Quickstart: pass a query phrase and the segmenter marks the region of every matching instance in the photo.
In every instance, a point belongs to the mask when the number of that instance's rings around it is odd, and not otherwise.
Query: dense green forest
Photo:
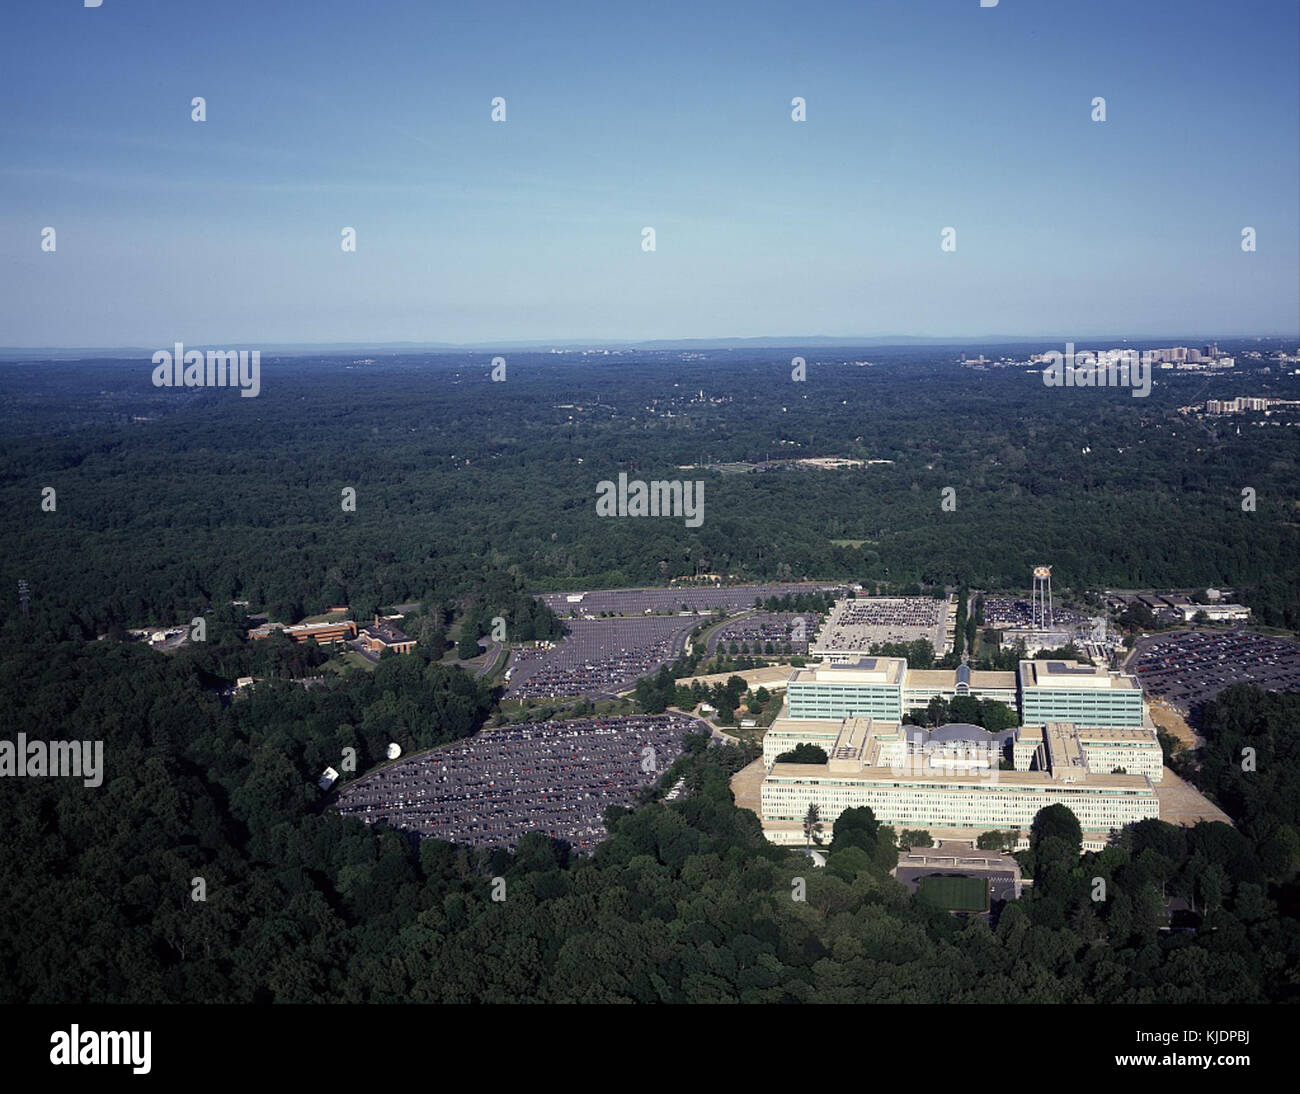
[[[972,373],[933,351],[874,351],[871,368],[812,360],[807,383],[789,383],[788,355],[718,351],[692,362],[667,353],[597,367],[547,355],[512,355],[506,383],[489,381],[487,355],[266,360],[261,395],[153,389],[146,361],[0,365],[0,499],[14,517],[0,562],[0,706],[12,731],[50,740],[103,740],[107,773],[99,788],[62,778],[4,779],[0,801],[0,998],[9,1001],[673,1000],[1236,1002],[1297,999],[1300,962],[1300,697],[1229,688],[1205,713],[1206,748],[1181,766],[1237,824],[1137,824],[1102,853],[1080,856],[1072,817],[1044,814],[1024,859],[1036,886],[989,925],[929,908],[888,877],[896,834],[855,810],[834,825],[826,868],[765,841],[753,814],[735,807],[726,781],[753,753],[695,738],[664,781],[687,777],[684,797],[609,811],[610,838],[589,857],[532,836],[514,853],[465,849],[339,818],[315,783],[323,767],[366,771],[394,740],[407,752],[474,734],[497,709],[498,694],[439,657],[457,638],[467,654],[501,616],[512,640],[557,636],[560,622],[529,595],[538,589],[652,583],[714,571],[749,579],[848,579],[920,586],[1023,587],[1030,563],[1050,561],[1063,588],[1232,585],[1271,623],[1299,624],[1296,513],[1300,441],[1293,430],[1243,431],[1187,420],[1177,407],[1215,395],[1289,392],[1290,377],[1180,377],[1138,401],[1123,391],[1050,389],[1014,371]],[[382,658],[373,671],[320,677],[325,652],[278,636],[243,642],[248,611],[286,621],[346,602],[358,618],[403,603],[418,652]],[[596,483],[619,474],[704,481],[705,521],[601,519],[595,512]],[[696,652],[638,683],[643,709],[704,699],[737,713],[746,691],[737,677],[707,690],[678,682],[699,669],[736,672],[757,662]],[[808,454],[894,461],[851,470],[724,473],[697,466]],[[123,627],[186,623],[205,617],[208,637],[169,656],[120,640]],[[1187,930],[1163,931],[1166,900],[1187,902]],[[233,701],[222,685],[249,674],[263,681]],[[979,600],[967,605],[965,642],[983,625]],[[984,706],[961,716],[1000,725],[1004,712]],[[30,583],[30,618],[18,612],[17,581]],[[492,878],[506,878],[507,900],[491,900]],[[1257,509],[1241,509],[1242,487],[1257,491]],[[744,713],[770,713],[756,692]],[[813,610],[812,598],[768,605]],[[939,507],[949,485],[958,508]]]
[[[1049,560],[1062,587],[1239,586],[1265,622],[1300,625],[1296,511],[1300,442],[1296,429],[1248,429],[1188,420],[1176,409],[1196,399],[1247,392],[1294,396],[1295,377],[1161,377],[1149,399],[1133,399],[1122,389],[1053,389],[1016,370],[962,370],[945,350],[873,350],[871,368],[814,360],[805,383],[790,382],[787,354],[715,350],[690,362],[663,352],[610,364],[546,354],[512,354],[506,383],[491,383],[488,354],[383,357],[368,365],[345,359],[267,358],[257,399],[226,391],[153,389],[148,362],[0,363],[0,501],[13,517],[0,565],[0,625],[9,639],[92,637],[116,626],[180,623],[239,599],[282,616],[347,603],[362,618],[379,605],[468,601],[478,624],[521,604],[484,591],[488,582],[531,590],[653,583],[713,570],[753,579],[837,579],[1022,588],[1031,564]],[[596,484],[621,472],[645,479],[698,479],[705,484],[704,523],[689,529],[681,519],[601,519],[595,511]],[[854,469],[727,474],[685,465],[830,454],[894,462]],[[31,622],[17,622],[16,582],[31,585]],[[1255,511],[1242,511],[1242,490],[1256,491]],[[945,487],[954,487],[956,509],[940,508]],[[356,491],[355,512],[342,508],[344,489]],[[53,511],[41,508],[46,487],[55,490]]]
[[[134,645],[71,643],[14,650],[0,666],[0,704],[30,737],[104,739],[107,775],[98,789],[74,779],[9,779],[0,798],[0,999],[7,1001],[500,1001],[1249,1002],[1300,997],[1296,810],[1300,795],[1300,697],[1234,689],[1210,715],[1206,789],[1237,815],[1241,830],[1213,823],[1182,830],[1154,820],[1133,826],[1106,852],[1078,857],[1078,822],[1059,808],[1039,814],[1026,862],[1037,884],[1024,900],[1006,906],[993,930],[981,920],[962,921],[916,900],[886,874],[894,855],[891,836],[866,810],[850,810],[833,829],[827,867],[816,870],[800,852],[767,844],[752,813],[735,808],[726,780],[750,755],[697,738],[664,781],[687,775],[688,796],[608,812],[611,836],[591,857],[574,858],[564,845],[528,836],[515,854],[472,850],[365,826],[332,813],[313,780],[321,764],[350,744],[372,757],[388,738],[419,745],[472,732],[490,702],[468,675],[409,655],[307,691],[279,683],[225,706],[205,686],[197,657],[168,658]],[[1163,934],[1163,901],[1178,895],[1192,908],[1192,929]],[[1259,748],[1261,776],[1234,773],[1228,761],[1247,740]],[[505,878],[506,900],[491,899],[493,877]],[[190,899],[201,876],[207,900]],[[803,878],[807,899],[792,899]]]

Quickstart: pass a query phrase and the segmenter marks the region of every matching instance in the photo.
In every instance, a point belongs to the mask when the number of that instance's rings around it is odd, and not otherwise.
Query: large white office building
[[[976,726],[946,726],[928,733],[906,732],[897,725],[879,725],[869,718],[845,718],[823,764],[774,763],[761,786],[762,826],[769,841],[794,845],[805,841],[802,822],[813,802],[828,833],[844,808],[868,806],[883,825],[926,830],[946,838],[973,839],[980,831],[1018,829],[1027,834],[1037,813],[1046,806],[1063,803],[1078,817],[1089,849],[1102,847],[1111,831],[1142,819],[1159,817],[1159,804],[1152,778],[1146,772],[1159,769],[1159,747],[1153,736],[1144,748],[1135,740],[1126,756],[1126,774],[1113,774],[1112,760],[1104,748],[1086,745],[1073,725],[1061,724],[1004,731],[1015,736],[1016,771],[999,770],[1003,741]]]
[[[963,696],[1000,701],[1018,709],[1023,724],[1044,724],[1051,721],[1066,721],[1081,725],[1135,727],[1143,726],[1143,695],[1136,677],[1064,660],[1027,660],[1020,662],[1018,673],[973,671],[967,666],[944,670],[911,670],[903,658],[869,657],[846,663],[823,663],[792,671],[786,686],[788,718],[820,720],[870,716],[880,721],[902,722],[908,711],[926,707],[933,697],[948,699]]]
[[[1134,677],[1061,660],[1022,661],[1018,673],[975,673],[966,669],[911,672],[902,658],[865,658],[851,664],[823,664],[794,672],[787,686],[786,706],[764,738],[764,760],[769,770],[761,789],[763,828],[769,839],[779,843],[803,843],[803,819],[813,802],[828,832],[842,809],[868,805],[881,823],[930,831],[948,838],[971,838],[985,830],[1029,829],[1037,812],[1049,804],[1065,804],[1080,820],[1088,850],[1102,847],[1111,831],[1160,813],[1155,787],[1163,775],[1163,756],[1153,727],[1146,718],[1141,688]],[[994,734],[974,725],[948,725],[930,731],[904,724],[905,711],[925,707],[934,696],[950,699],[960,694],[1000,700],[1018,707],[1023,725]],[[813,743],[827,752],[827,764],[790,764],[776,759],[801,743]],[[1000,770],[1003,758],[1010,758],[1013,770]]]
[[[1063,660],[1020,661],[1019,672],[1020,716],[1025,725],[1064,722],[1093,726],[1142,727],[1144,710],[1141,687],[1134,676]]]
[[[875,657],[842,664],[824,663],[810,668],[794,670],[786,685],[787,718],[822,720],[869,716],[885,722],[902,722],[904,712],[904,678],[907,672],[907,662],[900,658]]]

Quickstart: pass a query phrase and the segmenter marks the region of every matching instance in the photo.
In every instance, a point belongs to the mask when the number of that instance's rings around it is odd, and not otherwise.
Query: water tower
[[[1031,605],[1032,626],[1036,629],[1045,630],[1053,627],[1051,588],[1051,566],[1040,565],[1033,568],[1033,587]]]

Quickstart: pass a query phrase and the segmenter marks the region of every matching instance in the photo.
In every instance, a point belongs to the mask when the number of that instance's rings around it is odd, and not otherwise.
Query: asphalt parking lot
[[[581,602],[571,604],[567,598],[579,594],[560,592],[538,594],[540,599],[562,618],[570,618],[570,613],[598,615],[602,611],[623,615],[643,614],[646,610],[679,612],[685,610],[708,613],[719,608],[730,611],[753,607],[756,598],[764,599],[802,592],[830,590],[843,591],[848,586],[816,583],[802,584],[785,583],[667,588],[650,587],[592,591],[583,593]]]
[[[699,720],[681,715],[635,715],[559,722],[531,723],[485,731],[473,737],[387,766],[342,788],[335,808],[368,824],[380,822],[424,836],[462,844],[516,847],[521,836],[536,831],[568,842],[581,854],[606,837],[602,816],[610,805],[631,805],[642,788],[656,782],[682,752],[684,734],[701,729]]]
[[[526,650],[513,663],[506,694],[508,698],[572,696],[609,697],[632,686],[638,678],[657,671],[660,665],[675,660],[696,623],[695,617],[636,616],[567,622],[568,635],[553,649],[537,652]]]
[[[1008,597],[989,597],[985,598],[983,606],[986,626],[998,628],[1004,627],[1029,628],[1034,624],[1031,602]],[[1091,627],[1093,621],[1091,617],[1074,610],[1056,606],[1052,613],[1053,627],[1059,629],[1080,629],[1086,633]]]
[[[900,597],[862,598],[839,602],[815,637],[814,646],[844,650],[868,651],[872,646],[880,643],[928,640],[936,651],[944,650],[948,601],[922,597]]]
[[[1213,698],[1224,688],[1236,683],[1248,683],[1267,690],[1280,691],[1300,691],[1300,645],[1283,639],[1247,631],[1214,632],[1208,631],[1180,631],[1149,636],[1139,640],[1128,664],[1129,670],[1135,673],[1147,693],[1165,700],[1187,714]]]
[[[792,653],[803,654],[807,652],[808,638],[816,634],[821,625],[823,617],[820,613],[808,612],[803,613],[754,611],[721,626],[708,636],[707,653],[711,655],[715,653],[720,642],[726,643],[728,651],[732,642],[750,643],[750,652],[754,652],[754,642],[764,646],[771,642],[776,653],[784,652],[786,644],[790,645]],[[793,640],[792,633],[796,620],[802,620],[804,639],[800,641]]]

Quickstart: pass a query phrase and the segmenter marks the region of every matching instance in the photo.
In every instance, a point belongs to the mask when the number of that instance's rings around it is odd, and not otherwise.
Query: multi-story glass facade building
[[[902,658],[864,658],[854,664],[823,664],[794,672],[787,684],[787,718],[823,720],[870,716],[878,721],[900,723],[903,719],[903,684],[908,665]]]
[[[1021,721],[1027,725],[1066,722],[1084,726],[1143,727],[1143,693],[1135,677],[1068,661],[1057,660],[1033,661],[1020,661],[1019,672],[1019,698]]]

